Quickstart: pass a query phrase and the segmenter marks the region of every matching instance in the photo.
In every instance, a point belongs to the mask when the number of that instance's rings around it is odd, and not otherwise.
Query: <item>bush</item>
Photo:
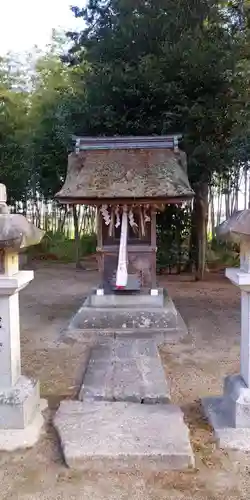
[[[190,234],[191,218],[190,208],[187,206],[168,205],[165,210],[157,215],[157,269],[160,273],[167,270],[170,272],[173,270],[179,273],[181,272],[187,261],[189,256],[189,247],[188,243]]]
[[[239,266],[240,260],[240,250],[239,245],[232,243],[219,240],[214,237],[208,245],[207,252],[207,257],[208,267],[214,267],[215,264],[219,266],[220,265],[230,267],[234,267]]]
[[[75,262],[76,256],[76,245],[75,240],[67,238],[62,232],[54,233],[48,232],[45,236],[40,244],[35,247],[32,247],[29,252],[32,256],[34,258],[46,260],[53,260],[65,262]],[[80,258],[83,258],[96,252],[96,234],[86,234],[81,237],[80,242]]]

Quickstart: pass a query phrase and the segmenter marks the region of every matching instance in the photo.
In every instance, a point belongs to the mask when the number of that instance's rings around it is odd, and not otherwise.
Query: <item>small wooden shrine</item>
[[[156,212],[168,203],[181,203],[191,198],[193,194],[188,181],[185,154],[178,149],[178,136],[153,137],[76,138],[76,151],[70,155],[66,182],[56,198],[63,203],[92,205],[96,207],[98,240],[97,251],[101,278],[99,288],[90,291],[80,308],[70,321],[62,336],[70,342],[84,342],[91,348],[90,360],[77,401],[63,401],[54,422],[61,440],[67,464],[84,470],[90,467],[100,468],[100,460],[108,462],[108,467],[115,470],[136,470],[149,465],[154,471],[194,466],[194,461],[187,428],[184,424],[181,409],[169,404],[170,398],[169,385],[166,381],[157,346],[166,342],[176,343],[188,333],[186,326],[169,295],[165,290],[156,288]]]
[[[100,294],[119,290],[151,292],[157,294],[156,275],[156,212],[168,204],[177,204],[188,200],[194,196],[188,180],[186,154],[178,148],[178,136],[143,137],[76,138],[75,151],[69,155],[67,177],[64,185],[56,197],[61,203],[93,205],[97,207],[97,253],[102,284],[99,290]]]

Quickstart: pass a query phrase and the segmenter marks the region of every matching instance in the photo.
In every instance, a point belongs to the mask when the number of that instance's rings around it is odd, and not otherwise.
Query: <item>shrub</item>
[[[60,232],[54,233],[49,232],[45,236],[40,244],[35,247],[32,247],[29,252],[33,258],[37,258],[45,260],[55,260],[65,262],[74,262],[76,258],[76,243],[74,239],[67,238],[64,234]],[[83,258],[94,253],[96,249],[96,234],[86,234],[81,237],[80,242],[80,258]]]

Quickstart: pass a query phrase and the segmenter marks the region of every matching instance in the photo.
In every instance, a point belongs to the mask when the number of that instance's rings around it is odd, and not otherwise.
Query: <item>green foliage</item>
[[[33,55],[27,56],[26,67],[16,63],[11,55],[0,60],[0,155],[1,181],[7,185],[10,202],[33,200],[39,195],[47,200],[52,199],[56,191],[61,187],[66,174],[68,148],[71,143],[71,137],[76,131],[76,123],[78,115],[82,113],[84,98],[84,88],[81,84],[84,73],[84,63],[76,68],[70,67],[62,62],[61,56],[67,41],[65,37],[55,36],[46,54],[35,54],[35,65],[33,59]]]
[[[94,135],[139,134],[161,134],[174,131],[184,133],[184,144],[189,160],[189,175],[192,183],[210,182],[213,172],[228,172],[243,151],[234,135],[247,137],[249,103],[245,91],[249,79],[245,72],[239,71],[239,61],[248,57],[246,39],[240,35],[240,13],[235,7],[233,17],[231,4],[207,0],[190,1],[184,0],[89,0],[86,9],[73,9],[76,15],[84,19],[87,27],[81,33],[72,35],[74,46],[70,53],[72,64],[79,64],[86,59],[89,66],[85,81],[86,95],[86,111],[82,121],[82,130]]]
[[[29,178],[29,167],[25,160],[26,149],[25,138],[26,117],[28,106],[28,101],[27,94],[17,86],[17,76],[13,71],[8,59],[0,59],[0,162],[1,182],[5,183],[8,187],[9,202],[12,202],[17,199],[23,200],[25,196],[27,183]]]
[[[239,245],[227,242],[223,242],[217,239],[218,238],[214,238],[208,243],[207,256],[208,268],[219,267],[238,267],[240,262],[240,252]]]
[[[67,164],[67,155],[69,146],[71,142],[71,137],[75,132],[75,128],[74,113],[81,112],[82,106],[84,99],[84,89],[78,87],[79,72],[79,68],[70,68],[62,62],[61,53],[64,48],[55,43],[47,54],[43,56],[37,61],[35,77],[33,83],[33,90],[30,95],[30,111],[28,116],[30,133],[29,142],[29,152],[33,162],[33,182],[36,191],[38,191],[47,199],[51,199],[61,186],[65,177]]]
[[[33,258],[39,258],[43,260],[50,260],[64,262],[75,262],[76,250],[76,245],[74,240],[66,238],[63,233],[48,233],[39,245],[29,250]],[[86,257],[95,253],[96,249],[96,235],[83,235],[80,240],[80,259]]]
[[[82,131],[95,135],[148,135],[178,132],[183,134],[183,147],[188,155],[188,174],[195,192],[195,199],[192,222],[190,259],[195,266],[197,279],[202,278],[205,267],[206,243],[206,219],[208,196],[208,186],[217,175],[226,182],[234,176],[242,162],[246,162],[250,151],[249,44],[248,2],[200,0],[89,0],[85,9],[74,8],[75,15],[85,20],[85,29],[79,34],[71,34],[74,45],[68,57],[72,64],[78,66],[84,59],[88,65],[85,81],[86,98],[85,113],[82,122]],[[173,253],[180,252],[176,247]]]
[[[179,273],[183,269],[183,265],[187,262],[189,254],[189,248],[188,244],[191,220],[191,216],[190,207],[183,207],[170,205],[166,207],[165,211],[157,214],[157,268],[159,272],[173,269]]]
[[[179,132],[183,134],[183,147],[188,154],[188,174],[200,203],[193,204],[197,207],[196,226],[201,214],[204,222],[206,210],[201,211],[203,187],[217,178],[225,180],[225,185],[231,186],[241,165],[248,165],[250,149],[249,106],[250,73],[249,58],[249,1],[179,0],[89,0],[86,9],[73,8],[77,17],[83,17],[85,29],[78,34],[71,34],[73,48],[66,54],[68,46],[64,36],[55,38],[44,56],[40,54],[34,68],[32,57],[28,73],[9,57],[0,60],[0,155],[1,181],[7,184],[10,202],[23,201],[41,199],[51,200],[64,181],[71,136],[75,134],[110,135],[147,135]],[[177,265],[178,272],[188,257],[188,237],[190,229],[190,214],[188,209],[169,208],[158,217],[158,265],[160,269]],[[73,254],[72,241],[57,243],[65,255]],[[196,242],[202,239],[196,235]],[[217,254],[218,250],[210,249]]]

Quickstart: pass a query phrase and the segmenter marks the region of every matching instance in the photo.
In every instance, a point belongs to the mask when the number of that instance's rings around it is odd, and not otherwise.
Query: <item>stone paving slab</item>
[[[63,401],[54,419],[54,423],[60,438],[65,460],[68,466],[75,469],[103,472],[110,470],[138,470],[147,468],[152,471],[157,472],[169,470],[177,470],[193,466],[194,460],[189,438],[189,431],[183,420],[183,414],[178,407],[170,405],[148,405],[120,402],[116,403],[91,401],[80,402],[76,401]]]
[[[116,340],[108,344],[103,344],[95,346],[92,350],[89,363],[85,375],[79,397],[80,400],[92,399],[96,400],[117,401],[127,401],[152,404],[157,403],[169,403],[170,399],[170,391],[161,362],[156,344],[151,340],[120,341]]]
[[[202,404],[204,412],[210,424],[213,428],[215,438],[220,448],[225,448],[244,451],[250,451],[250,428],[234,428],[232,425],[230,413],[228,411],[227,405],[223,397],[207,397],[202,400]]]

